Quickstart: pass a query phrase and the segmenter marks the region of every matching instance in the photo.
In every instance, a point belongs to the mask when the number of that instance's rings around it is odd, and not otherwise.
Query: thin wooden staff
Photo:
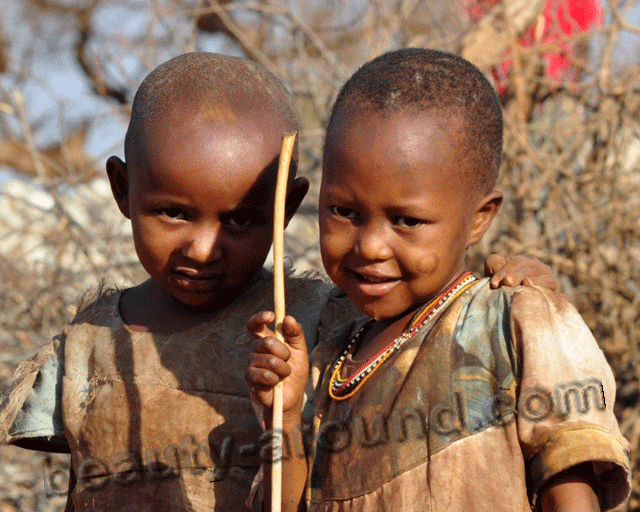
[[[282,325],[285,313],[284,266],[284,232],[286,193],[290,164],[297,132],[289,132],[284,134],[280,156],[276,186],[273,237],[274,283],[275,327],[276,338],[284,342]],[[281,508],[282,486],[282,458],[283,402],[283,384],[281,380],[274,388],[272,421],[273,443],[271,475],[271,512],[280,512]]]

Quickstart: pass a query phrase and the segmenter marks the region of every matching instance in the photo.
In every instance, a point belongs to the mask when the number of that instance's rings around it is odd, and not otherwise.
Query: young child
[[[151,72],[137,91],[125,142],[125,161],[113,156],[107,161],[107,171],[118,207],[131,222],[137,255],[151,278],[136,287],[99,294],[52,343],[18,368],[14,382],[6,392],[0,410],[0,441],[39,450],[71,452],[71,477],[67,510],[155,511],[241,510],[260,462],[260,431],[243,378],[252,340],[246,331],[246,317],[272,306],[272,274],[262,268],[271,244],[275,180],[283,132],[298,129],[290,95],[270,72],[246,60],[198,52],[172,59]],[[337,296],[328,301],[330,286],[317,280],[288,277],[287,308],[299,319],[313,347],[321,313],[328,323],[354,317],[354,308]],[[503,283],[511,273],[515,283],[529,277],[548,284],[549,272],[543,265],[525,258],[506,266],[494,277]],[[287,220],[293,215],[308,189],[308,181],[292,173],[288,189]]]
[[[257,448],[261,429],[255,418],[243,377],[251,341],[246,329],[246,317],[272,305],[272,276],[262,268],[271,244],[275,180],[283,132],[297,129],[296,115],[287,90],[273,74],[247,60],[197,52],[170,60],[148,74],[136,94],[125,142],[125,161],[111,156],[106,167],[118,207],[131,222],[137,255],[151,278],[136,287],[103,294],[76,317],[57,339],[20,369],[3,405],[0,429],[5,435],[3,441],[35,449],[70,451],[72,473],[69,506],[79,510],[121,511],[240,510],[260,461]],[[289,306],[302,316],[307,329],[314,332],[329,290],[317,280],[289,279]],[[287,220],[293,215],[308,189],[308,181],[293,174],[288,189]]]
[[[271,337],[272,312],[256,314],[248,324],[256,340],[246,376],[254,400],[265,408],[265,422],[269,423],[273,385],[284,378],[283,510],[402,511],[544,510],[555,511],[611,509],[625,500],[629,492],[628,444],[621,435],[613,411],[616,383],[600,349],[575,309],[560,296],[538,287],[491,288],[486,280],[479,280],[465,270],[465,250],[480,240],[502,203],[502,194],[494,190],[502,149],[502,112],[492,86],[474,66],[459,57],[427,49],[405,49],[383,55],[360,68],[343,87],[334,105],[326,135],[319,213],[322,259],[328,275],[369,318],[337,329],[313,351],[309,373],[303,327],[288,315],[283,324],[289,347]],[[308,382],[307,399],[303,408],[303,395]],[[267,487],[263,502],[270,501]]]

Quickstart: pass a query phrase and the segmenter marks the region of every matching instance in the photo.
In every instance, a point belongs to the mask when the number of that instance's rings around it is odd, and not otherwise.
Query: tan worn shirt
[[[77,480],[70,496],[76,511],[242,511],[253,478],[260,464],[261,429],[252,410],[244,375],[253,341],[246,329],[246,321],[254,312],[273,308],[272,274],[264,271],[259,281],[228,307],[209,320],[188,330],[167,334],[133,332],[124,324],[119,313],[120,292],[106,294],[79,314],[56,340],[18,368],[15,381],[5,394],[0,411],[0,442],[28,446],[31,439],[49,443],[53,450],[68,448],[71,454],[71,466]],[[310,345],[315,345],[320,313],[324,308],[327,319],[354,316],[352,307],[334,299],[326,308],[329,286],[316,280],[287,278],[287,311],[296,316],[307,332]]]
[[[375,371],[356,394],[343,401],[335,401],[327,394],[331,370],[342,349],[362,322],[337,332],[331,340],[321,341],[313,353],[309,392],[303,416],[307,428],[307,453],[310,470],[305,498],[310,511],[504,512],[525,511],[535,507],[538,490],[552,476],[586,460],[592,462],[601,508],[610,509],[624,501],[630,493],[628,443],[621,435],[613,411],[616,383],[601,351],[577,311],[557,294],[535,287],[490,289],[486,279],[472,285]],[[293,457],[304,453],[303,436],[291,440]]]

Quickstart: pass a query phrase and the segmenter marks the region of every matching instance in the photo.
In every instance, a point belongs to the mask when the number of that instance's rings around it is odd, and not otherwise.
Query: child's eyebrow
[[[431,209],[429,204],[426,204],[418,199],[414,200],[409,199],[405,198],[393,198],[395,202],[388,205],[387,208],[389,210],[406,211],[426,211]]]
[[[262,213],[263,212],[271,209],[271,204],[267,200],[263,202],[255,203],[248,203],[242,202],[230,209],[225,212],[228,213],[242,211],[246,211],[250,212],[253,211]]]
[[[323,194],[325,199],[336,200],[345,200],[353,195],[348,191],[338,185],[325,185]]]

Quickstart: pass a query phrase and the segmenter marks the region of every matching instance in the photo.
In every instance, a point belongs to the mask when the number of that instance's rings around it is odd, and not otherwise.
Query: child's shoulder
[[[101,282],[96,288],[86,291],[80,298],[75,308],[76,313],[69,324],[89,323],[104,315],[112,316],[115,315],[119,316],[119,301],[121,296],[128,288],[120,288],[108,286]]]
[[[287,301],[296,301],[300,300],[315,301],[317,300],[326,301],[332,291],[333,285],[325,280],[317,270],[309,270],[301,273],[289,270],[286,275],[285,288]],[[268,286],[272,286],[273,282],[273,274],[269,271],[265,271],[262,278],[268,282]]]
[[[492,289],[489,285],[489,277],[477,281],[470,289],[464,313],[466,319],[474,318],[481,319],[488,323],[493,323],[514,318],[532,318],[536,323],[555,322],[560,318],[578,320],[582,321],[575,307],[564,296],[545,288],[533,285],[522,285],[511,287],[503,287]]]
[[[582,359],[586,356],[598,361],[603,360],[601,351],[588,327],[574,306],[565,298],[550,290],[531,285],[490,289],[488,278],[477,282],[460,298],[463,302],[456,326],[456,343],[466,351],[476,354],[499,354],[514,364],[524,356],[537,361],[549,360],[544,354],[554,354],[560,359],[564,359],[570,354],[576,358]]]
[[[544,375],[540,386],[555,382],[583,381],[593,378],[613,382],[613,376],[602,351],[590,330],[574,306],[561,295],[546,289],[530,285],[510,288],[489,289],[488,280],[481,280],[470,291],[470,296],[457,322],[456,346],[466,353],[470,353],[482,360],[507,361],[516,375],[520,375],[524,367],[535,368],[534,374]]]

